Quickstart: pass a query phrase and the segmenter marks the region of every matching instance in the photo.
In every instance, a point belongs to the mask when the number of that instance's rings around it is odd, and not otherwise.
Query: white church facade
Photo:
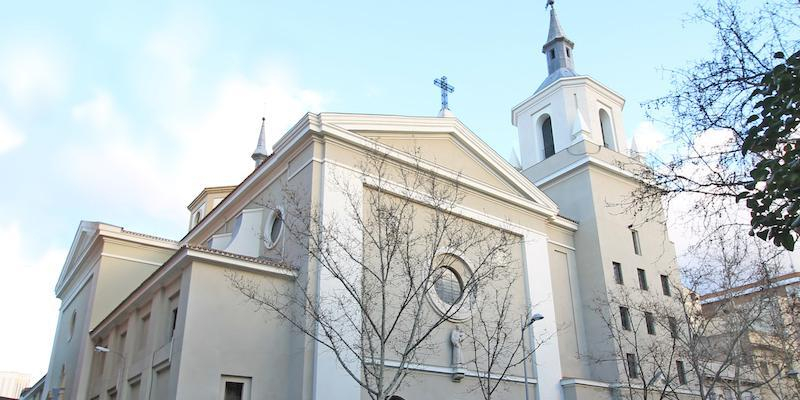
[[[444,106],[437,117],[396,116],[328,113],[306,114],[276,142],[270,154],[264,145],[263,126],[255,154],[256,169],[238,185],[204,189],[190,204],[190,230],[181,240],[169,240],[98,222],[81,222],[55,290],[62,304],[48,372],[39,391],[29,392],[26,398],[75,399],[232,399],[370,399],[349,373],[366,374],[358,366],[346,371],[334,354],[278,317],[255,307],[230,283],[233,275],[278,293],[291,293],[299,280],[313,281],[318,294],[330,289],[324,276],[311,279],[314,261],[288,232],[290,202],[318,208],[322,219],[340,215],[346,201],[333,182],[353,189],[347,195],[365,198],[378,185],[358,165],[374,153],[393,165],[411,166],[443,182],[458,184],[461,194],[448,212],[459,219],[516,238],[509,250],[509,266],[521,276],[512,286],[514,308],[545,317],[530,325],[523,339],[534,351],[530,360],[510,367],[493,399],[612,399],[621,397],[630,365],[608,336],[607,318],[619,318],[619,310],[601,307],[619,287],[629,287],[657,300],[665,295],[658,282],[680,282],[664,220],[639,221],[619,205],[639,184],[630,168],[642,168],[634,149],[629,149],[623,125],[624,98],[595,80],[575,72],[573,47],[551,6],[549,35],[543,49],[549,75],[531,96],[512,109],[512,124],[517,127],[521,160],[504,160]],[[471,316],[448,317],[427,339],[435,349],[404,365],[409,371],[391,399],[482,399],[476,387],[482,373],[456,362],[451,337]],[[478,257],[468,252],[458,256],[466,267],[452,269],[457,287]],[[399,180],[391,182],[391,196],[402,197],[415,192]],[[446,295],[433,290],[427,304],[433,314]],[[413,202],[426,211],[438,206],[422,195]],[[691,398],[692,389],[687,385],[678,391]],[[458,299],[469,297],[456,287]],[[287,188],[297,196],[287,200]]]

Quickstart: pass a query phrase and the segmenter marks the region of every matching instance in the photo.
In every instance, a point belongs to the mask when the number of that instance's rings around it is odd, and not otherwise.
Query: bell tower
[[[571,328],[558,332],[563,376],[577,378],[562,382],[565,398],[615,399],[610,390],[606,396],[600,396],[597,387],[610,387],[625,380],[626,351],[621,352],[608,337],[607,317],[619,322],[621,308],[610,305],[619,293],[634,293],[656,300],[669,298],[654,285],[648,286],[647,282],[681,282],[674,264],[674,248],[669,240],[663,216],[643,220],[635,215],[635,208],[628,206],[631,193],[642,186],[635,172],[647,167],[627,148],[623,125],[624,98],[591,77],[578,74],[575,69],[574,42],[567,37],[550,0],[548,36],[542,48],[546,61],[548,75],[531,96],[512,109],[512,122],[518,130],[522,174],[543,191],[559,206],[559,214],[578,223],[578,227],[574,234],[574,260],[557,248],[550,249],[551,260],[563,259],[562,279],[553,279],[553,293],[568,293],[572,296],[556,296],[557,322]],[[638,321],[654,310],[631,310],[630,318]],[[639,339],[648,340],[655,335],[670,335],[663,329]],[[649,370],[642,373],[654,374]]]
[[[575,43],[568,38],[559,20],[552,0],[548,2],[550,12],[548,36],[542,48],[547,64],[548,75],[532,95],[512,109],[512,122],[518,129],[519,145],[522,169],[524,170],[581,141],[587,141],[627,155],[627,148],[622,121],[623,98],[589,76],[579,75],[575,70],[574,51]]]

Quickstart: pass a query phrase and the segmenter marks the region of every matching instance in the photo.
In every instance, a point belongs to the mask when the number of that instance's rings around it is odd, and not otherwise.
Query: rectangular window
[[[137,380],[136,382],[130,383],[129,394],[128,398],[132,400],[140,400],[141,394],[140,385],[141,381]]]
[[[677,362],[676,360],[676,367],[678,380],[680,384],[686,384],[687,382],[685,367],[683,361],[678,360]]]
[[[168,316],[168,321],[166,326],[167,330],[167,341],[172,340],[177,325],[178,313],[179,297],[179,293],[176,293],[169,297],[168,308],[169,311]]]
[[[618,284],[624,284],[624,281],[620,263],[616,262],[612,262],[615,282]]]
[[[634,354],[628,353],[626,355],[626,360],[627,364],[628,374],[630,378],[638,378],[639,375],[638,368],[635,358]]]
[[[177,308],[173,309],[172,310],[171,315],[170,332],[170,336],[169,334],[170,339],[174,336],[174,332],[176,327],[177,317],[177,315],[178,311]]]
[[[677,320],[673,317],[668,317],[668,323],[670,331],[671,336],[674,340],[678,338],[678,327]]]
[[[639,286],[641,290],[649,290],[649,287],[647,282],[646,273],[644,269],[638,268],[637,271],[639,283]]]
[[[149,313],[141,317],[138,337],[136,339],[137,349],[142,349],[146,347],[149,327],[150,314]]]
[[[671,289],[669,279],[667,275],[660,275],[662,290],[663,294],[666,296],[671,296]]]
[[[244,384],[240,382],[229,382],[231,381],[225,383],[225,391],[224,400],[242,400]]]
[[[649,312],[645,312],[645,319],[646,323],[647,333],[651,335],[655,335],[655,319],[653,314]]]
[[[250,383],[251,378],[245,377],[223,376],[222,379],[223,383],[222,388],[222,392],[220,396],[221,400],[250,400]]]
[[[623,329],[629,331],[631,330],[631,324],[630,313],[628,307],[620,307],[620,312],[621,324]]]
[[[170,377],[170,367],[164,367],[166,368],[156,371],[155,377],[155,381],[153,384],[152,392],[152,397],[148,398],[161,399],[166,399],[170,398],[170,387],[169,383]]]
[[[640,244],[639,235],[637,230],[631,229],[631,233],[634,251],[635,255],[641,255],[641,249]]]
[[[119,334],[119,340],[117,346],[119,354],[120,352],[124,356],[126,355],[127,333],[127,331],[124,331]],[[123,363],[122,358],[118,357],[111,357],[110,360],[115,360],[110,362],[111,366],[117,365],[114,363]]]

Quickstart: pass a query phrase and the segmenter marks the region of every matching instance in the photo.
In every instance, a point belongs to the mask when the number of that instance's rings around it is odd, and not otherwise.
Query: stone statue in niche
[[[463,363],[462,342],[466,336],[466,333],[460,330],[460,329],[457,325],[451,332],[450,338],[452,351],[452,360],[451,360],[453,369],[452,380],[457,382],[464,378],[463,367]]]

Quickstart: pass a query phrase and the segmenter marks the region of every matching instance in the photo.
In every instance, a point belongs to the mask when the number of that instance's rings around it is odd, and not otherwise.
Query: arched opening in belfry
[[[544,152],[544,157],[547,158],[555,154],[554,141],[553,137],[552,124],[551,118],[549,116],[545,116],[541,124],[541,128],[542,140]]]
[[[604,146],[612,150],[616,150],[616,146],[614,138],[613,125],[610,117],[608,113],[603,109],[599,109],[599,117],[602,136]]]

